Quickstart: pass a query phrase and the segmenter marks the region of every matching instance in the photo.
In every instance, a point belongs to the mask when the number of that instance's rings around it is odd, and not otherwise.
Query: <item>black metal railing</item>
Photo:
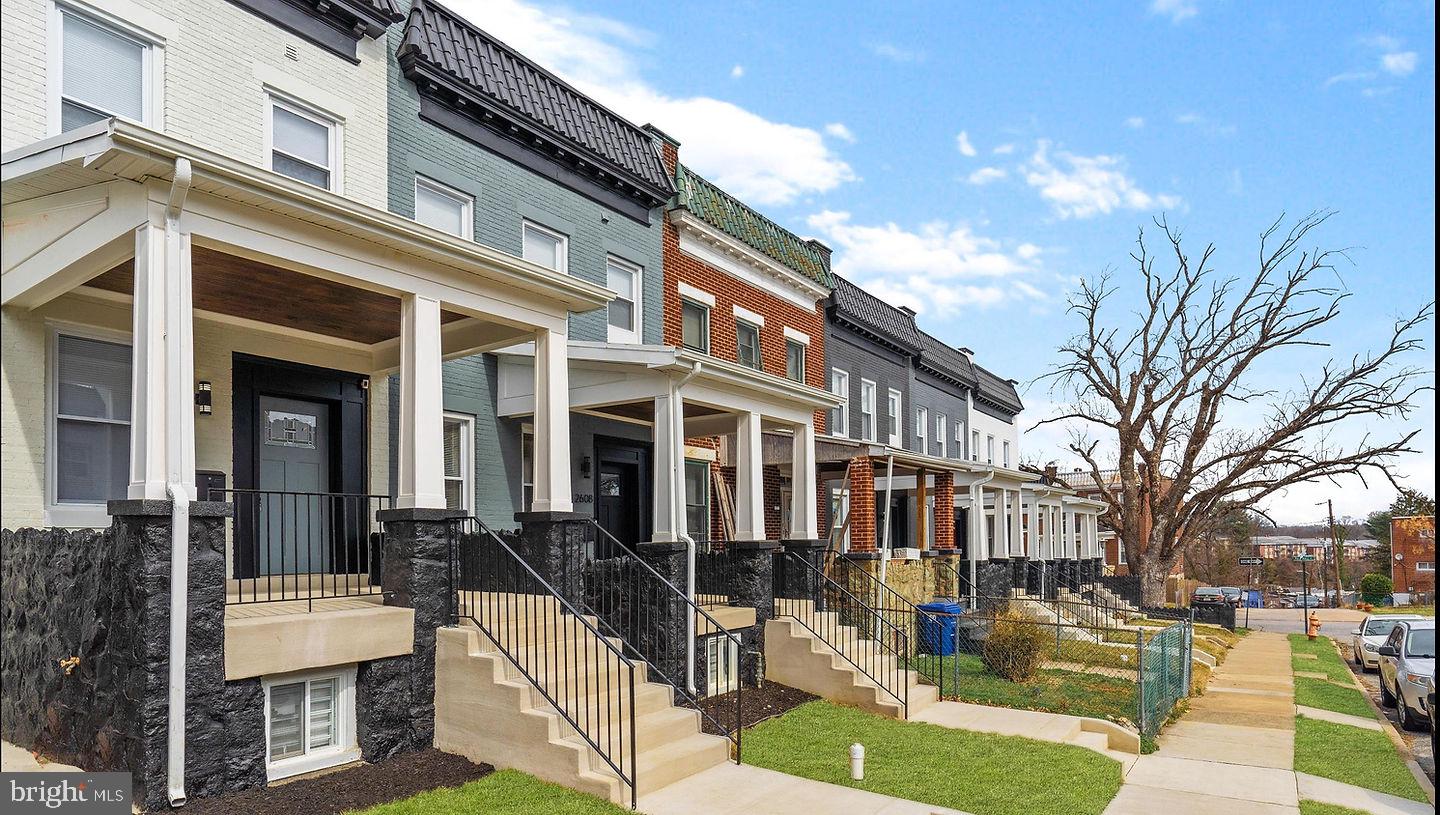
[[[792,618],[878,686],[901,706],[903,716],[908,717],[908,694],[910,679],[907,663],[912,651],[908,632],[846,587],[828,577],[823,570],[796,551],[781,549],[775,553],[775,616]]]
[[[595,560],[586,567],[585,608],[619,636],[627,654],[646,663],[654,677],[672,687],[676,703],[698,710],[708,731],[729,738],[735,763],[741,761],[743,677],[740,670],[744,647],[739,637],[727,629],[697,601],[692,601],[682,589],[662,575],[640,555],[591,518],[590,525],[596,540],[595,550],[613,553],[613,557]],[[701,697],[734,692],[733,719],[698,703]],[[702,647],[717,637],[716,657],[722,664],[711,665]],[[689,625],[693,623],[694,640],[689,640]]]
[[[632,810],[637,800],[636,683],[644,683],[645,667],[628,656],[612,636],[603,632],[595,619],[574,606],[495,533],[473,516],[451,522],[449,579],[452,624],[473,623],[619,779],[629,789]]]
[[[696,539],[695,599],[698,604],[709,606],[734,605],[733,590],[736,565],[735,550],[727,541]]]
[[[231,502],[234,511],[228,529],[233,553],[234,575],[227,584],[227,605],[304,600],[311,611],[316,600],[384,594],[379,575],[386,540],[383,525],[376,520],[376,513],[391,506],[391,497],[382,495],[227,488],[208,488],[204,500]]]

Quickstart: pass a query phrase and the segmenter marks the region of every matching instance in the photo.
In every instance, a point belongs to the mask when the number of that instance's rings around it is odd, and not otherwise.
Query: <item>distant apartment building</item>
[[[1429,515],[1391,518],[1391,576],[1398,602],[1403,602],[1414,594],[1433,594],[1435,589],[1435,516]]]

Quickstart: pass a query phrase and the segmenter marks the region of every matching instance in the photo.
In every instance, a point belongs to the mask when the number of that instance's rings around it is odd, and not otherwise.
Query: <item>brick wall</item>
[[[874,472],[874,462],[868,457],[861,456],[850,460],[848,467],[848,476],[850,493],[849,504],[850,527],[849,532],[849,550],[855,552],[875,552],[876,528],[876,518]]]
[[[934,515],[935,549],[940,550],[955,549],[954,520],[954,492],[953,473],[947,471],[936,474],[934,487],[935,509]]]
[[[1392,579],[1396,592],[1433,592],[1435,588],[1435,574],[1433,570],[1436,557],[1434,516],[1392,518],[1391,528],[1392,559],[1391,563]],[[1430,570],[1422,571],[1417,568],[1420,563],[1430,563]],[[1402,560],[1394,560],[1394,555],[1402,555]]]

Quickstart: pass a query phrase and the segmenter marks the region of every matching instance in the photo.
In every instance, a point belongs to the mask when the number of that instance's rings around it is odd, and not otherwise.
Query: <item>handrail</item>
[[[481,520],[472,516],[453,520],[450,527],[449,595],[452,603],[451,623],[458,625],[462,617],[474,623],[521,674],[630,789],[632,810],[638,801],[635,693],[636,663]],[[479,534],[508,558],[479,557],[466,565],[462,549],[466,534]],[[463,599],[467,594],[489,590],[492,596],[507,598],[502,602],[481,600],[479,607]],[[597,650],[584,643],[572,652],[577,625],[603,648]],[[589,698],[600,690],[603,676],[605,696],[598,699],[606,708],[592,716]],[[528,602],[530,606],[527,617],[506,616],[504,610]],[[551,617],[543,606],[535,615],[537,601],[553,600],[557,613]],[[612,666],[618,669],[624,685],[617,689],[610,684]],[[542,638],[543,632],[571,637],[567,640]],[[627,694],[612,705],[612,689]],[[476,583],[473,589],[462,585],[468,577]],[[593,676],[587,668],[599,668],[604,672]],[[567,703],[573,697],[576,703],[573,711]],[[624,769],[628,747],[629,772]],[[627,705],[629,734],[625,733]],[[475,569],[469,574],[464,573],[467,565]],[[529,665],[531,657],[541,664]],[[550,631],[540,629],[548,623]]]
[[[630,547],[622,542],[607,530],[594,518],[586,518],[590,525],[600,534],[605,536],[611,545],[621,551],[658,581],[661,587],[688,606],[691,612],[704,618],[713,629],[707,635],[722,634],[735,645],[736,653],[740,654],[743,645],[742,640],[728,630],[703,608],[690,599],[687,595],[657,571]],[[667,676],[655,661],[647,661],[667,683],[718,729],[724,732],[735,748],[735,763],[741,763],[742,705],[743,682],[737,682],[735,694],[735,723],[728,728],[700,707],[696,698],[680,683]],[[644,658],[647,654],[641,653],[638,643],[652,641],[647,637],[624,638],[626,643]],[[603,619],[604,615],[596,614],[597,619]]]

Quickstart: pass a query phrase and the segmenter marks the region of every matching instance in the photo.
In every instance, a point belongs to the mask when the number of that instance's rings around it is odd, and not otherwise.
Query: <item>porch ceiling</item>
[[[400,336],[400,298],[351,286],[195,245],[192,249],[192,280],[194,308],[371,345]],[[128,295],[134,292],[133,258],[88,281],[87,286]],[[442,309],[442,324],[464,319],[464,315]]]

